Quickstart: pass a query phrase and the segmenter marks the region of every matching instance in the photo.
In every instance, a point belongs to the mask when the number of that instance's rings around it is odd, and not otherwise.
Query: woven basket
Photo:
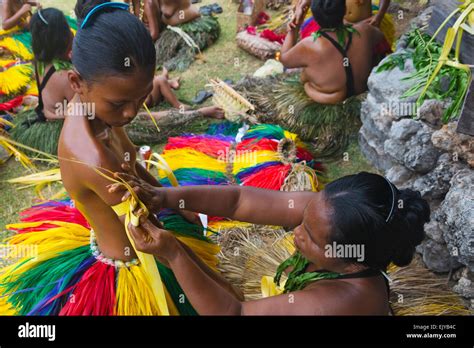
[[[276,42],[272,42],[268,40],[255,35],[252,35],[244,31],[241,32],[236,35],[237,45],[244,50],[264,61],[275,57],[276,53],[280,51],[282,46]]]

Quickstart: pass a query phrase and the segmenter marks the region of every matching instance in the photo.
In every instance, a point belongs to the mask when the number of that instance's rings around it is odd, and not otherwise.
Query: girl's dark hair
[[[343,19],[345,15],[346,11],[346,0],[313,0],[311,6],[312,13],[315,19],[322,28],[335,28],[343,25]]]
[[[412,261],[415,251],[415,247],[421,243],[425,237],[424,224],[430,221],[430,208],[426,200],[422,199],[420,193],[408,189],[400,191],[383,177],[379,175],[363,172],[356,175],[346,176],[327,185],[324,191],[325,198],[331,208],[332,233],[329,242],[344,245],[364,245],[364,259],[362,263],[372,268],[385,270],[391,262],[399,266],[406,266]],[[392,218],[387,222],[392,206],[394,201],[394,209]],[[357,258],[345,258],[350,262],[358,262]],[[393,198],[392,187],[395,195]]]
[[[153,74],[156,62],[156,53],[150,33],[139,19],[123,9],[109,8],[102,8],[91,18],[83,29],[79,29],[74,40],[73,46],[72,61],[75,68],[86,81],[96,81],[100,76],[121,75],[133,74],[138,69],[149,70]],[[77,22],[82,22],[83,18],[98,4],[110,1],[90,0],[79,0],[74,11],[79,14]]]
[[[53,8],[41,9],[41,14],[48,24],[44,23],[38,12],[33,15],[30,24],[30,28],[32,39],[32,48],[36,60],[43,62],[50,62],[56,59],[64,58],[70,45],[72,38],[72,36],[69,25],[64,15],[60,10]]]

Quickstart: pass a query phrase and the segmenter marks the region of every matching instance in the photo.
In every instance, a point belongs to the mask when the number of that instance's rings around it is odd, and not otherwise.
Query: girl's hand
[[[367,23],[370,25],[374,26],[379,28],[383,19],[383,17],[376,15],[367,19],[366,22]]]
[[[28,3],[24,3],[26,4],[23,4],[20,10],[23,14],[25,14],[31,11],[32,10],[32,6]]]
[[[162,207],[165,196],[164,189],[153,186],[149,184],[145,181],[135,176],[125,173],[114,173],[115,178],[121,178],[130,185],[133,190],[138,197],[147,207],[151,212],[157,213]],[[122,192],[124,193],[122,200],[123,201],[127,200],[131,195],[129,191],[121,184],[113,184],[109,186],[109,193]]]
[[[164,260],[165,265],[176,256],[179,250],[179,243],[175,236],[170,232],[159,228],[154,225],[147,219],[141,217],[140,222],[140,226],[136,227],[130,223],[128,227],[132,238],[134,239],[136,250],[146,253],[155,255],[160,260]]]

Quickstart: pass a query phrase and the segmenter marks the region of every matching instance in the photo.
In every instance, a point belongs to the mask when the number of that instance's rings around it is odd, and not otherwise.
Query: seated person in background
[[[309,37],[298,42],[298,33],[304,17],[301,15],[299,22],[289,24],[289,30],[281,51],[280,61],[286,68],[302,68],[301,80],[304,85],[305,92],[315,102],[323,104],[338,104],[351,97],[366,92],[368,77],[375,64],[373,51],[377,43],[384,39],[382,32],[378,29],[364,22],[357,23],[352,27],[358,32],[354,32],[344,25],[344,16],[346,12],[346,0],[316,0],[312,2],[311,9],[314,17],[321,27],[319,38]],[[338,42],[340,37],[344,37],[344,42]]]
[[[11,130],[11,135],[14,140],[28,146],[47,153],[56,154],[59,137],[62,127],[66,104],[75,96],[68,79],[68,70],[73,67],[70,61],[73,39],[73,35],[63,12],[54,8],[40,9],[32,16],[30,28],[32,39],[32,47],[34,55],[35,78],[37,82],[39,94],[38,99],[38,106],[34,109],[27,110],[17,115],[14,122],[16,126]]]
[[[2,9],[1,8],[2,28],[4,30],[8,30],[14,28],[15,26],[19,26],[23,29],[28,29],[30,20],[32,15],[32,6],[40,7],[40,3],[36,1],[12,0],[3,0]]]
[[[173,89],[179,89],[180,85],[179,78],[169,79],[167,68],[164,68],[161,74],[154,76],[153,85],[153,89],[146,99],[145,103],[147,107],[151,108],[159,105],[163,102],[168,102],[173,108],[178,109],[181,114],[191,114],[194,112],[189,105],[187,105],[181,102],[174,93]],[[223,118],[223,112],[219,107],[214,106],[210,107],[204,107],[195,111],[202,113],[203,116],[220,119]],[[163,112],[152,112],[152,114],[156,119],[158,121],[169,114],[168,110]],[[148,115],[146,113],[142,113],[146,118]]]
[[[46,120],[63,119],[65,115],[57,113],[57,104],[71,100],[74,94],[68,81],[67,70],[72,67],[71,60],[72,43],[74,38],[65,16],[62,11],[54,8],[48,8],[43,10],[39,9],[32,18],[31,23],[32,46],[35,57],[35,70],[39,91],[40,106],[36,110],[38,116],[42,121]],[[62,62],[63,64],[58,66],[57,62]],[[55,67],[57,66],[62,68],[59,70]]]
[[[125,0],[125,2],[131,5],[130,12],[140,19],[150,32],[150,33],[154,43],[157,40],[161,31],[159,20],[161,16],[160,8],[160,4],[159,0]]]
[[[351,23],[357,23],[365,20],[369,24],[379,28],[385,15],[390,5],[390,0],[380,0],[380,8],[375,14],[373,13],[372,2],[371,0],[346,0],[346,11],[345,20]]]
[[[190,0],[160,0],[160,10],[161,16],[160,21],[166,25],[175,26],[189,22],[200,17],[199,9],[192,4]]]
[[[346,0],[346,13],[344,19],[346,22],[353,23],[357,23],[365,21],[369,24],[377,27],[381,29],[387,39],[388,45],[384,46],[391,46],[395,39],[395,30],[393,21],[390,15],[386,16],[388,8],[390,4],[390,0],[381,0],[379,9],[375,11],[371,0]],[[301,27],[301,38],[305,38],[309,36],[320,29],[320,25],[315,20],[313,16],[312,18],[307,19]],[[296,6],[293,23],[299,22],[302,16],[305,18],[311,4],[311,0],[300,0]],[[380,53],[390,53],[390,49],[386,47],[384,49],[379,48]]]

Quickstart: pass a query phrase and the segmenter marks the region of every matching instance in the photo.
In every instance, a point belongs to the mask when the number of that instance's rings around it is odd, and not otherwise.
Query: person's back
[[[336,104],[342,102],[346,99],[364,92],[367,88],[368,77],[375,63],[373,51],[376,45],[384,38],[380,30],[363,22],[352,26],[343,24],[346,11],[346,5],[344,0],[314,0],[311,5],[311,9],[314,17],[321,27],[317,33],[300,41],[297,45],[289,50],[285,50],[286,43],[285,41],[280,60],[288,68],[302,68],[302,79],[307,95],[316,102],[323,104]],[[301,18],[297,26],[301,25],[303,18]],[[297,33],[299,28],[295,28]]]
[[[70,86],[67,75],[67,71],[73,39],[73,35],[63,13],[55,8],[47,8],[49,9],[40,10],[33,16],[31,22],[32,44],[33,50],[35,57],[35,67],[40,95],[40,104],[37,110],[39,119],[43,121],[64,118],[64,105],[72,98],[74,94]],[[61,70],[56,68],[62,66]]]
[[[367,81],[374,64],[373,47],[382,39],[383,35],[378,29],[365,23],[360,23],[352,26],[357,32],[352,34],[352,38],[350,46],[347,51],[347,58],[345,58],[334,44],[329,40],[321,35],[316,41],[311,37],[307,38],[303,41],[307,50],[306,58],[308,62],[307,66],[303,69],[302,78],[302,82],[305,83],[305,90],[309,97],[318,102],[324,104],[333,104],[341,102],[349,96],[347,83],[348,77],[346,73],[346,67],[350,64],[352,71],[354,82],[354,91],[356,95],[360,94],[367,90]],[[328,32],[328,35],[337,42],[338,40],[336,33]],[[345,48],[349,42],[349,38],[345,38]]]

